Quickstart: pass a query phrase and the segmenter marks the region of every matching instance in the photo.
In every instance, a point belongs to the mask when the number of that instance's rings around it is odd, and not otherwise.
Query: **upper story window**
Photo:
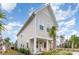
[[[21,37],[22,39],[22,34]]]
[[[51,29],[47,28],[47,32],[51,31],[49,30]]]
[[[21,46],[22,48],[22,43]]]
[[[44,26],[40,25],[40,29],[43,30],[44,30]]]

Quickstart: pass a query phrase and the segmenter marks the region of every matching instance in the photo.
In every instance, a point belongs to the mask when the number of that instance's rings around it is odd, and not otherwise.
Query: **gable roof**
[[[49,7],[52,12],[52,14],[54,17],[55,20],[53,20],[55,25],[58,26],[54,15],[53,15],[53,11],[50,4],[46,4],[48,5],[41,6],[39,9],[33,10],[33,11],[29,17],[28,18],[28,19],[20,30],[17,35],[18,36],[22,31],[22,29],[23,31],[25,27],[32,21],[36,14],[38,12],[47,7]]]

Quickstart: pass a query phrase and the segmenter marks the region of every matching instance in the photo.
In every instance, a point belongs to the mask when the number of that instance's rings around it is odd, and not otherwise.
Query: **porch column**
[[[46,40],[46,48],[47,52],[49,48],[48,45],[48,40]]]
[[[34,54],[36,54],[36,38],[34,38]]]

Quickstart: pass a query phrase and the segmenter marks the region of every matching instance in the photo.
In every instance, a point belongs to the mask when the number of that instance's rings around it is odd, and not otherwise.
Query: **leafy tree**
[[[3,25],[5,24],[1,21],[4,19],[6,19],[6,16],[4,12],[0,10],[0,48],[2,45],[2,32],[5,28]]]
[[[6,38],[5,39],[5,43],[7,47],[8,49],[10,45],[10,38],[8,37]]]
[[[56,26],[52,26],[52,28],[51,28],[49,33],[50,37],[54,38],[53,39],[53,47],[55,50],[56,46],[56,35],[57,27]]]
[[[3,25],[5,24],[2,22],[2,19],[6,19],[6,17],[5,13],[0,10],[0,41],[2,39],[1,34],[2,30],[6,29],[5,28]]]
[[[76,35],[72,35],[70,39],[70,40],[72,43],[72,47],[73,49],[76,45],[77,47],[77,44],[79,41],[78,37]]]
[[[4,12],[0,10],[0,19],[6,19],[6,16]]]
[[[60,46],[63,47],[64,35],[60,35],[60,39],[61,37],[60,42],[61,43]]]

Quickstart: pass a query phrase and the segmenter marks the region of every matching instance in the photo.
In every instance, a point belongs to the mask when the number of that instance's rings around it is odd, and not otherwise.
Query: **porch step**
[[[39,55],[43,52],[37,52],[36,55]]]

